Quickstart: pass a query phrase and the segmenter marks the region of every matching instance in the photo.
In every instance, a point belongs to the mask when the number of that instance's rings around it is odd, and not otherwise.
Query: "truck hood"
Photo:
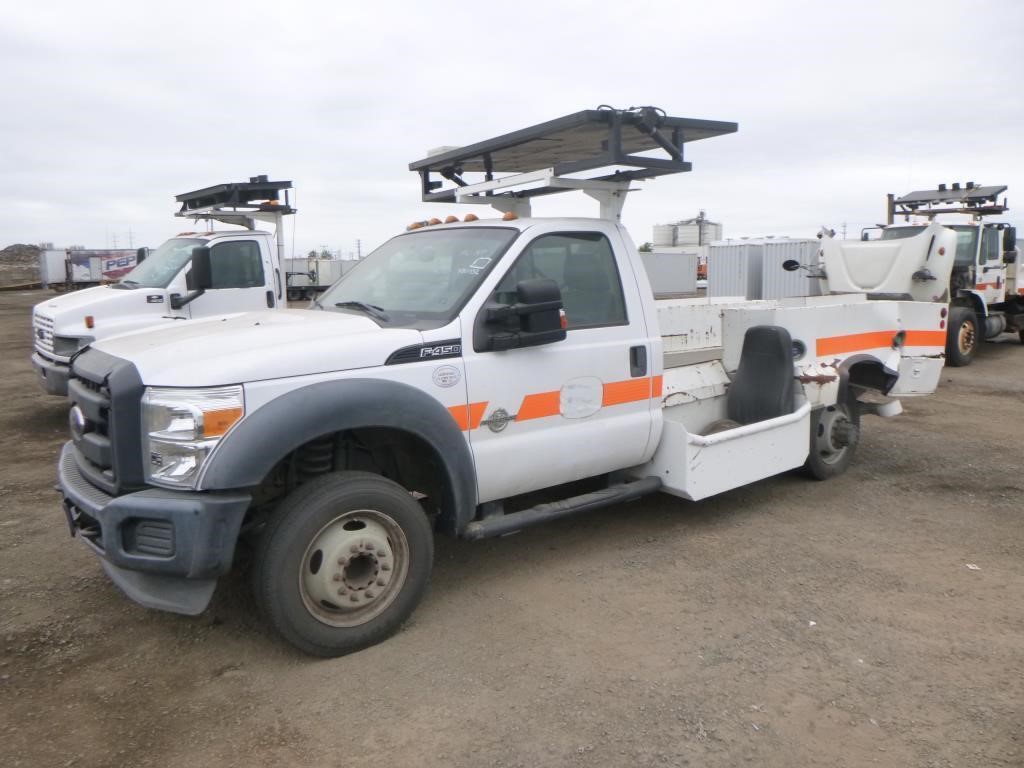
[[[402,347],[422,343],[422,336],[418,331],[407,329],[384,329],[364,316],[302,309],[254,312],[176,323],[168,327],[121,335],[93,344],[95,348],[114,356],[129,360],[136,366],[144,384],[154,386],[213,386],[361,368],[383,365],[391,353]]]
[[[140,314],[169,313],[164,289],[138,289],[134,290],[116,289],[109,286],[99,286],[52,297],[37,304],[33,310],[54,320],[57,325],[73,324],[77,327],[82,326],[85,315],[92,315],[99,327],[104,318],[121,317],[134,311]],[[154,304],[147,303],[147,296],[160,295],[162,303]]]

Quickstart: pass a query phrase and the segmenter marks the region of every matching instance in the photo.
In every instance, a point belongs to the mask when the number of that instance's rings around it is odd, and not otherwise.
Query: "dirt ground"
[[[291,650],[260,625],[241,576],[222,580],[210,609],[197,619],[157,613],[133,605],[106,580],[96,559],[81,543],[70,539],[53,485],[57,453],[66,435],[66,407],[37,388],[29,365],[30,308],[43,293],[0,293],[0,433],[4,440],[0,472],[0,764],[7,766],[583,766],[1024,766],[1024,560],[1020,426],[1024,421],[1024,349],[1013,337],[985,346],[972,368],[947,370],[937,395],[905,403],[906,414],[894,420],[867,418],[857,463],[846,475],[822,484],[787,474],[695,505],[660,496],[481,543],[439,541],[432,588],[411,621],[397,636],[374,648],[334,661],[311,660]]]

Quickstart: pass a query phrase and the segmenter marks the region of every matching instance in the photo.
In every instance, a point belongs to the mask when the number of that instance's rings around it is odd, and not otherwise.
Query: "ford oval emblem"
[[[70,409],[69,416],[69,425],[73,436],[77,438],[81,438],[85,432],[87,422],[83,412],[79,406],[75,405]]]

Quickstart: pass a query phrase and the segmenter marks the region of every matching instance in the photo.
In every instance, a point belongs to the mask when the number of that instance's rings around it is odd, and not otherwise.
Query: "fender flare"
[[[377,427],[392,428],[415,436],[431,447],[446,476],[446,485],[451,494],[451,510],[445,510],[446,521],[458,532],[474,517],[477,501],[476,477],[473,461],[466,439],[448,410],[434,398],[409,385],[387,380],[354,378],[319,382],[287,392],[245,416],[216,446],[198,480],[197,490],[232,490],[257,486],[281,459],[302,445],[318,437],[349,429]]]

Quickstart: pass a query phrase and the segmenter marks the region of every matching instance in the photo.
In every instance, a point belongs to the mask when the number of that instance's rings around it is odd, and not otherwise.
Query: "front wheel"
[[[306,653],[326,657],[339,656],[377,643],[392,635],[413,612],[425,592],[432,567],[433,539],[429,521],[417,501],[399,484],[366,472],[335,472],[316,479],[294,490],[274,511],[258,544],[253,573],[255,598],[271,624],[284,639]]]
[[[963,367],[969,365],[976,354],[983,337],[977,314],[971,308],[955,306],[950,308],[946,348],[946,356],[948,364],[954,367]]]
[[[806,473],[811,477],[818,480],[825,480],[842,474],[852,463],[860,435],[858,406],[855,400],[851,399],[847,401],[812,411],[809,454],[804,466]]]

